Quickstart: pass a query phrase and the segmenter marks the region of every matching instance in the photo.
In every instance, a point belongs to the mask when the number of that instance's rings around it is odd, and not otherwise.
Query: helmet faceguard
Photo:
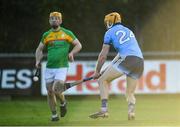
[[[105,27],[106,25],[107,29],[111,28],[115,23],[121,23],[121,18],[120,14],[116,12],[112,12],[112,13],[106,15],[104,19]]]

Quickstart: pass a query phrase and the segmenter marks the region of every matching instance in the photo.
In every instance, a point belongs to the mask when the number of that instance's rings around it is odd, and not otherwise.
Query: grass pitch
[[[109,114],[110,112],[109,118],[105,118],[93,119],[88,118],[88,115],[97,111],[100,109],[100,101],[99,96],[74,96],[76,97],[69,96],[67,97],[68,103],[68,112],[66,116],[62,118],[57,122],[50,122],[50,113],[48,105],[45,97],[39,98],[14,98],[8,101],[4,101],[0,100],[0,125],[6,125],[13,126],[11,125],[24,126],[32,126],[30,125],[42,126],[46,125],[47,126],[93,126],[180,126],[180,95],[136,95],[137,100],[136,109],[136,119],[133,121],[127,121],[127,104],[123,95],[119,95],[117,96],[110,96],[109,105]]]

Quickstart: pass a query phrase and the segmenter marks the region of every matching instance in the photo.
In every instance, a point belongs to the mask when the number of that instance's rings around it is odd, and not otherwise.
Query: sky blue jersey
[[[127,56],[136,56],[142,58],[143,58],[143,56],[140,48],[134,34],[131,30],[124,26],[119,23],[120,24],[116,24],[107,31],[104,36],[104,44],[108,44],[111,45],[111,43],[122,58],[123,58]]]

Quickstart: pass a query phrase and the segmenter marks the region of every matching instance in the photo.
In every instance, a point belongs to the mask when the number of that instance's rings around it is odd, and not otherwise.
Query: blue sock
[[[101,102],[101,110],[103,111],[107,111],[107,107],[108,101],[107,99],[102,99]]]

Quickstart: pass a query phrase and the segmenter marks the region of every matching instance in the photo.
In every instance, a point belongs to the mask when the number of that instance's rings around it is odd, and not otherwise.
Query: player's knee
[[[64,85],[64,81],[58,80],[56,80],[54,84],[63,85]]]
[[[49,96],[53,96],[53,94],[54,94],[52,89],[51,89],[47,90],[48,97]]]
[[[58,94],[63,92],[64,90],[64,82],[62,81],[55,81],[54,85],[54,89],[53,89],[55,94]]]
[[[104,82],[109,83],[109,81],[107,80],[108,79],[103,76],[101,76],[98,80],[99,85],[100,84],[103,84]]]

